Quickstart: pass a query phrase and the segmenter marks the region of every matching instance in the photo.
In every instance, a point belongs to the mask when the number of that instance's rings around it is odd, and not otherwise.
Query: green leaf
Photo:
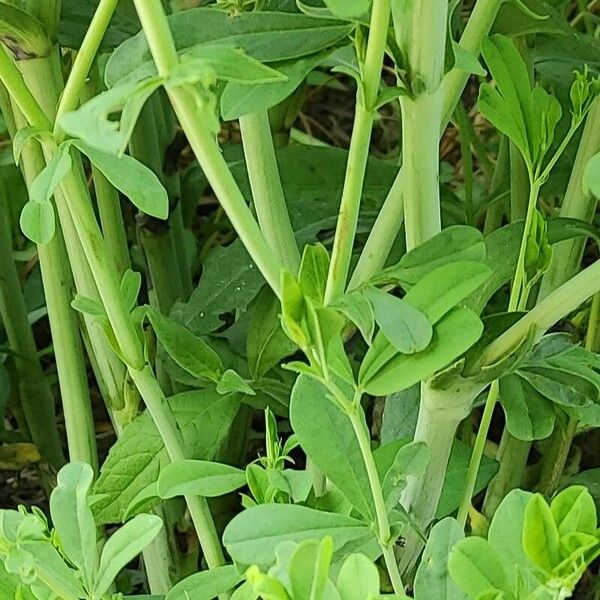
[[[169,355],[177,364],[195,377],[210,379],[214,381],[219,380],[224,368],[223,364],[219,356],[209,345],[186,328],[165,316],[155,309],[150,309],[147,314],[158,339]]]
[[[400,392],[392,394],[386,397],[381,429],[381,443],[385,444],[399,438],[412,439],[415,431],[420,404],[420,385],[415,385]]]
[[[95,596],[100,597],[106,593],[121,570],[149,544],[153,541],[162,526],[162,519],[155,515],[141,513],[125,524],[119,529],[106,541],[101,554],[97,578],[94,589]]]
[[[585,486],[571,486],[560,492],[552,501],[550,505],[551,511],[558,528],[559,535],[562,536],[572,533],[585,533],[596,536],[597,518],[596,509],[593,498]]]
[[[141,273],[130,269],[127,269],[123,275],[120,286],[125,302],[127,308],[130,312],[136,306],[137,300],[141,287],[142,280]]]
[[[600,152],[591,157],[586,164],[582,179],[582,186],[584,193],[593,195],[597,198],[600,198]]]
[[[144,412],[126,427],[116,443],[111,448],[93,490],[96,498],[93,508],[98,524],[120,522],[131,501],[153,482],[157,481],[161,468],[170,462],[162,440],[148,412]],[[240,396],[235,394],[223,397],[213,390],[204,389],[178,394],[169,398],[168,403],[175,416],[191,458],[209,460],[214,457],[229,431],[240,404]],[[147,509],[153,504],[149,502],[138,507],[138,511]]]
[[[52,43],[43,24],[27,12],[4,1],[0,6],[0,37],[17,59],[32,59],[45,57],[51,52]]]
[[[491,270],[484,263],[469,261],[456,261],[439,267],[431,271],[409,290],[404,298],[406,302],[424,314],[432,324],[436,323],[453,308],[484,284],[491,274]]]
[[[90,160],[116,188],[122,192],[142,212],[159,219],[167,219],[169,212],[169,204],[167,192],[156,175],[150,169],[130,156],[124,155],[120,157],[97,149],[82,140],[72,140],[71,143],[87,156]]]
[[[315,244],[313,245],[307,245],[304,249],[298,277],[303,295],[318,306],[323,304],[324,297],[330,260],[328,252],[322,244]]]
[[[279,72],[287,78],[283,81],[274,82],[251,86],[234,83],[227,84],[220,98],[221,117],[227,121],[233,120],[250,113],[269,109],[286,99],[300,86],[310,72],[321,63],[329,52],[312,55],[292,61],[274,64]]]
[[[535,494],[529,501],[525,509],[523,531],[523,547],[529,559],[538,567],[550,574],[554,567],[560,563],[559,532],[550,508],[544,498],[539,494]]]
[[[454,54],[454,67],[464,71],[467,73],[477,75],[481,77],[485,77],[488,74],[479,61],[477,55],[467,50],[454,41],[452,41],[452,47]]]
[[[408,476],[412,475],[420,477],[423,476],[430,459],[430,454],[427,445],[423,442],[413,442],[401,446],[398,450],[390,467],[386,472],[382,484],[382,490],[387,506],[392,507],[399,501],[399,493],[405,486]]]
[[[177,302],[171,312],[171,317],[198,335],[203,335],[214,331],[223,325],[220,315],[232,311],[244,311],[256,296],[265,283],[263,278],[240,241],[237,240],[227,247],[220,246],[212,250],[203,265],[203,271],[200,283],[186,303]]]
[[[504,409],[506,417],[506,426],[511,435],[523,441],[530,441],[543,439],[549,436],[554,429],[555,411],[552,403],[543,396],[525,380],[515,374],[511,374],[500,379],[500,401]]]
[[[202,81],[204,75],[208,75],[210,79],[217,79],[246,85],[250,84],[255,85],[263,83],[280,82],[285,81],[285,75],[253,58],[247,54],[243,48],[238,48],[227,45],[214,45],[192,48],[180,55],[180,63],[171,73],[165,82],[167,88],[171,81],[180,79],[192,84]]]
[[[252,306],[246,340],[246,352],[250,373],[254,379],[258,379],[264,375],[284,358],[294,353],[297,347],[287,336],[281,326],[279,315],[281,308],[279,300],[268,286],[265,286]]]
[[[327,397],[329,393],[322,384],[302,374],[297,380],[292,391],[290,407],[290,420],[294,431],[303,449],[325,475],[340,489],[358,511],[367,519],[373,518],[375,511],[367,473],[357,439],[349,419],[345,413]],[[335,437],[330,433],[335,431]]]
[[[403,288],[408,289],[414,285],[435,269],[443,265],[457,261],[483,261],[486,256],[486,248],[483,236],[480,231],[473,227],[460,225],[456,225],[447,228],[435,236],[404,255],[398,264],[386,269],[374,278],[374,282],[393,280],[397,281]]]
[[[93,469],[85,463],[73,462],[66,465],[59,471],[57,479],[57,486],[53,491],[50,498],[50,509],[53,523],[59,537],[62,549],[69,558],[82,572],[88,587],[92,582],[96,565],[96,527],[87,499],[94,477]]]
[[[237,392],[251,396],[257,395],[256,393],[246,380],[235,371],[231,369],[227,369],[221,376],[221,377],[217,382],[216,389],[221,394],[226,394],[234,392]]]
[[[230,590],[242,579],[238,573],[234,565],[226,565],[199,572],[187,577],[175,585],[168,593],[165,600],[212,600],[217,596]]]
[[[431,344],[422,352],[410,355],[397,354],[381,367],[372,369],[367,360],[371,352],[375,353],[374,346],[370,349],[361,366],[359,380],[367,393],[378,396],[390,394],[407,388],[431,376],[436,372],[450,364],[459,357],[479,339],[483,330],[483,325],[475,313],[466,308],[456,308],[447,314],[434,328],[434,334]]]
[[[449,555],[448,568],[452,578],[459,588],[471,598],[476,598],[479,594],[493,590],[508,591],[508,582],[499,555],[488,541],[479,537],[470,537],[457,542]]]
[[[587,379],[576,374],[561,369],[533,366],[526,366],[518,370],[519,375],[527,381],[541,394],[553,402],[565,406],[586,407],[597,401],[599,394],[598,387]]]
[[[301,543],[291,555],[289,563],[289,579],[293,600],[309,600],[323,597],[327,584],[331,585],[328,575],[333,553],[334,545],[331,537],[325,536],[320,541],[314,540],[307,540]]]
[[[309,55],[329,47],[350,33],[353,25],[339,21],[318,19],[295,13],[263,11],[257,12],[246,12],[230,17],[225,11],[211,7],[202,7],[179,12],[169,16],[169,24],[174,36],[177,51],[184,52],[196,46],[224,45],[243,48],[247,54],[262,62],[282,61]],[[140,33],[125,42],[114,51],[107,64],[105,76],[108,87],[113,86],[117,81],[143,71],[152,59],[144,36]]]
[[[242,487],[246,484],[246,477],[244,471],[225,464],[199,460],[182,460],[167,465],[161,470],[158,480],[158,493],[161,498],[166,499],[177,496],[190,495],[213,497],[224,495]]]
[[[373,306],[364,293],[362,289],[358,289],[344,294],[330,306],[346,316],[350,321],[356,325],[367,343],[370,344],[374,333],[375,325],[375,316]]]
[[[369,525],[356,519],[340,514],[322,512],[299,505],[273,504],[263,504],[243,511],[231,520],[225,529],[223,536],[223,542],[227,550],[236,563],[266,565],[274,561],[276,548],[282,541],[293,541],[298,543],[310,539],[320,539],[326,535],[331,536],[336,551],[347,543],[371,537],[373,533]]]
[[[342,565],[339,572],[336,583],[336,587],[343,600],[363,600],[377,597],[380,587],[380,583],[378,570],[374,563],[363,554],[353,553],[348,556]]]
[[[42,202],[28,201],[23,208],[20,217],[20,227],[26,237],[37,244],[47,244],[54,238],[56,224],[55,220],[54,205],[50,202]]]
[[[334,16],[345,18],[359,17],[365,14],[369,9],[371,4],[371,0],[324,0],[325,4]]]
[[[421,312],[413,307],[410,302],[403,300],[376,288],[370,287],[364,292],[372,305],[375,319],[382,333],[396,350],[404,354],[411,354],[424,350],[429,344],[433,335],[433,329],[426,316]]]
[[[453,547],[464,538],[464,530],[454,518],[445,518],[434,526],[430,532],[415,578],[414,587],[415,598],[420,599],[434,598],[438,600],[467,600],[467,596],[461,592],[449,575],[448,566],[448,558]]]

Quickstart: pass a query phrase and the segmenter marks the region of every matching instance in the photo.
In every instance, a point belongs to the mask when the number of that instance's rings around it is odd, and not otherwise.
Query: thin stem
[[[60,468],[65,462],[57,427],[52,391],[39,362],[35,340],[28,320],[27,311],[16,267],[12,254],[10,218],[7,208],[7,191],[2,184],[0,211],[0,315],[8,340],[9,346],[14,353],[13,358],[19,381],[19,397],[27,428],[43,459],[56,468]]]
[[[118,0],[101,0],[90,23],[83,41],[73,64],[58,106],[54,128],[54,133],[59,144],[64,136],[59,126],[60,117],[67,112],[76,109],[87,78],[99,47],[118,3]]]
[[[349,268],[355,236],[365,174],[368,159],[376,99],[378,94],[390,16],[390,0],[374,0],[373,4],[365,59],[362,71],[361,85],[357,93],[355,115],[341,200],[325,294],[325,304],[330,303],[343,294],[346,287]]]
[[[206,126],[212,115],[206,114],[207,118],[203,118],[202,112],[211,110],[197,96],[198,92],[193,87],[183,86],[181,87],[169,87],[167,91],[180,123],[209,182],[240,238],[261,272],[275,293],[280,297],[280,279],[281,263],[273,253],[266,241],[221,153],[214,135]],[[167,76],[178,63],[178,59],[171,31],[160,0],[134,0],[137,11],[153,57],[160,75]]]
[[[383,552],[386,565],[395,593],[404,598],[404,588],[398,567],[390,540],[391,532],[381,484],[371,449],[369,436],[363,422],[360,418],[362,411],[359,404],[353,403],[353,410],[347,412],[361,451],[373,497],[377,519],[378,539]]]
[[[149,365],[140,370],[129,368],[129,373],[143,397],[149,412],[160,434],[171,461],[175,462],[186,458],[183,441],[179,427],[172,412],[168,407],[167,401]],[[225,561],[211,514],[206,499],[202,497],[189,495],[184,497],[197,532],[209,569],[225,564]]]
[[[239,120],[247,169],[253,196],[254,206],[260,226],[268,244],[276,251],[282,264],[294,273],[298,271],[300,263],[300,255],[290,220],[277,163],[269,119],[268,111],[264,110],[242,116]]]

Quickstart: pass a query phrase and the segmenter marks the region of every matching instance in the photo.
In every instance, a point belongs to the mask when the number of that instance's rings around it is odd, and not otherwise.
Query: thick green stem
[[[27,428],[33,442],[37,447],[43,459],[57,469],[65,463],[56,423],[54,400],[49,383],[44,374],[39,361],[34,337],[29,323],[24,299],[12,253],[10,219],[7,208],[7,190],[2,186],[2,199],[0,211],[0,315],[8,340],[9,346],[14,353],[14,362],[19,381],[19,397]]]
[[[176,114],[192,148],[209,182],[232,224],[260,271],[276,294],[280,296],[280,279],[281,263],[273,253],[266,241],[221,153],[215,136],[206,125],[212,116],[207,114],[205,119],[202,112],[212,110],[197,96],[198,92],[193,87],[183,86],[181,87],[169,87],[167,91]],[[160,0],[135,0],[136,9],[159,73],[166,77],[178,63],[178,58],[169,24]]]
[[[267,110],[242,116],[239,120],[247,169],[252,190],[254,205],[259,224],[268,244],[276,251],[282,264],[294,273],[298,271],[300,263],[300,255],[290,220],[277,163],[269,119]]]
[[[366,53],[361,75],[361,85],[357,93],[354,121],[344,184],[335,235],[325,295],[325,302],[330,303],[343,294],[346,288],[349,269],[356,231],[361,198],[369,152],[376,100],[379,89],[390,16],[390,0],[374,0],[372,10]]]
[[[513,436],[505,429],[503,433],[496,457],[499,463],[499,470],[488,486],[483,505],[483,513],[490,520],[507,493],[523,484],[524,473],[531,447],[531,442],[519,440]]]
[[[381,269],[387,258],[403,222],[404,206],[402,175],[402,168],[398,174],[372,229],[351,281],[352,288],[358,287]],[[461,37],[460,46],[478,57],[482,41],[488,34],[501,4],[501,0],[478,0]],[[446,127],[456,106],[470,74],[460,69],[454,68],[442,79],[443,108],[440,135]]]
[[[72,275],[61,231],[58,226],[56,235],[48,244],[37,246],[55,354],[71,460],[85,461],[97,470],[98,464],[88,380],[76,315],[71,307],[74,290]],[[26,83],[34,96],[38,93],[41,108],[50,119],[53,114],[58,97],[53,93],[54,87],[46,85],[52,78],[53,66],[51,57],[18,62],[18,66]],[[29,162],[27,179],[28,187],[32,182],[33,176],[45,166],[44,157],[37,142],[32,142],[23,157],[24,163]],[[14,113],[18,124],[26,125],[22,115]]]
[[[406,98],[402,100],[403,178],[405,227],[407,252],[434,236],[441,231],[441,220],[439,182],[439,159],[440,95],[439,90],[432,94],[423,94],[414,100]]]

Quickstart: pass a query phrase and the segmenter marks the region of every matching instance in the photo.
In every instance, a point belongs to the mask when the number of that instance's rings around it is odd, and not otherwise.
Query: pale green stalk
[[[60,117],[65,113],[76,109],[80,99],[87,78],[99,47],[118,3],[118,0],[100,0],[98,6],[86,33],[84,40],[72,66],[71,71],[56,111],[56,117],[54,131],[58,143],[62,142],[63,134],[60,129],[59,122]]]
[[[403,184],[402,180],[403,170],[401,168],[375,222],[351,280],[351,287],[355,288],[366,281],[383,267],[403,222],[404,209]],[[489,33],[501,4],[501,0],[477,0],[460,40],[461,47],[477,56],[479,55],[481,43]],[[440,136],[446,126],[455,108],[469,76],[468,73],[455,67],[447,73],[442,81],[443,106]]]
[[[93,211],[85,179],[76,166],[59,185],[65,195],[55,194],[60,213],[69,211],[90,267],[121,355],[128,368],[129,373],[143,397],[162,437],[169,456],[175,460],[185,455],[181,435],[170,408],[150,368],[145,362],[143,346],[123,299],[114,267],[111,263]],[[50,122],[34,99],[15,66],[5,54],[7,60],[0,59],[0,78],[24,113],[30,124],[50,130]],[[211,518],[205,499],[197,497],[185,497],[209,566],[213,567],[222,564],[220,542],[214,531],[214,525],[210,526]],[[56,143],[44,137],[44,150],[50,155],[57,151]]]
[[[280,295],[280,273],[282,265],[267,243],[220,151],[216,138],[206,125],[213,116],[202,112],[211,110],[198,95],[198,91],[189,86],[168,87],[167,92],[183,129],[203,171],[239,237],[268,283],[278,296]],[[162,6],[159,0],[134,0],[138,14],[159,74],[166,77],[179,62],[171,31]]]
[[[297,273],[300,263],[300,255],[290,220],[276,158],[268,112],[264,111],[243,115],[239,120],[247,169],[251,186],[254,206],[260,227],[268,243],[278,255],[281,263],[293,273]]]
[[[353,249],[364,180],[369,153],[376,101],[380,85],[382,66],[386,45],[390,14],[390,0],[374,0],[372,8],[368,39],[365,58],[361,71],[361,83],[357,91],[355,114],[340,208],[335,234],[325,294],[325,304],[331,303],[343,294],[346,288],[349,268]]]

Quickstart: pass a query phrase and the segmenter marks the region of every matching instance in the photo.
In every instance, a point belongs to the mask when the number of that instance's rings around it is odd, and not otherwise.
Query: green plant
[[[0,166],[0,314],[6,334],[0,365],[0,405],[10,419],[1,435],[0,461],[16,469],[34,449],[39,454],[41,479],[50,495],[51,526],[38,509],[0,512],[0,592],[24,598],[116,598],[142,591],[157,599],[357,600],[361,598],[566,598],[593,572],[599,543],[593,496],[598,464],[588,454],[600,426],[599,306],[600,276],[595,215],[600,191],[600,93],[595,7],[481,0],[474,3],[390,0],[259,1],[67,0],[45,3],[0,1],[0,104],[5,126]],[[306,99],[322,90],[349,106],[347,125],[337,120],[331,128],[345,135],[347,150],[327,144],[336,137],[308,111]],[[53,344],[41,354],[35,344],[47,341],[29,295],[40,276]],[[104,409],[117,437],[106,455],[98,451],[94,419]],[[387,153],[378,146],[389,119],[402,127]],[[440,161],[440,139],[453,147],[450,161]],[[61,411],[55,419],[54,371]],[[133,560],[142,551],[144,576]],[[124,523],[112,536],[104,527]]]

